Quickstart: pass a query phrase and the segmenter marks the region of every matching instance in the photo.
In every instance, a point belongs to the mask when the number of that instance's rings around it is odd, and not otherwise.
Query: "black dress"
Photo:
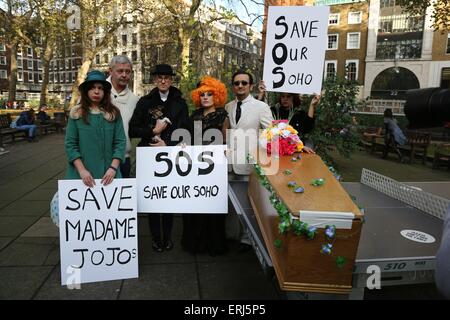
[[[192,254],[201,253],[208,253],[214,255],[224,254],[227,250],[225,232],[225,214],[183,214],[183,232],[181,241],[181,245],[184,250]],[[203,116],[203,109],[197,110],[190,116],[191,124],[191,137],[193,137],[193,133],[194,121],[202,121],[202,134],[209,129],[215,129],[222,130],[224,122],[228,116],[227,112],[222,107],[213,112]],[[210,144],[210,142],[203,141],[203,144]]]
[[[294,109],[294,110],[289,109],[282,107],[278,104],[276,106],[271,108],[272,113],[275,119],[280,120],[287,120],[291,111],[292,117],[289,122],[292,127],[299,132],[298,135],[302,139],[304,135],[312,131],[314,127],[315,123],[315,118],[309,117],[307,113],[303,110]]]

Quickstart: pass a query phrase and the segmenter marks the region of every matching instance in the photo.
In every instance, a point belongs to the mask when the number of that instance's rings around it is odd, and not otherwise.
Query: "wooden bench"
[[[55,121],[51,120],[50,121],[49,123],[42,123],[40,120],[36,119],[35,124],[37,125],[38,129],[38,134],[40,135],[47,134],[53,131],[53,132],[57,132],[58,131],[58,127]]]
[[[365,147],[366,149],[372,153],[376,152],[377,146],[377,138],[381,138],[382,137],[381,133],[383,128],[379,127],[366,127],[362,133],[361,139],[360,141],[361,145]]]
[[[427,132],[413,131],[406,131],[405,135],[407,139],[406,144],[402,146],[397,146],[401,151],[408,153],[409,157],[409,163],[413,162],[416,156],[422,157],[422,163],[424,164],[426,163],[428,147],[429,147],[431,139],[431,135]]]
[[[55,112],[54,115],[54,121],[56,126],[56,130],[58,131],[61,131],[66,127],[67,123],[67,114],[64,112]]]
[[[437,146],[437,147],[434,154],[433,164],[432,169],[436,169],[441,166],[446,166],[448,171],[449,169],[450,171],[450,143],[442,143]]]
[[[3,142],[3,137],[8,136],[10,136],[13,142],[15,141],[16,135],[23,136],[26,138],[28,135],[28,131],[26,130],[19,130],[15,128],[11,128],[10,126],[11,126],[12,119],[10,114],[4,114],[0,115],[0,133],[2,137],[1,139]]]

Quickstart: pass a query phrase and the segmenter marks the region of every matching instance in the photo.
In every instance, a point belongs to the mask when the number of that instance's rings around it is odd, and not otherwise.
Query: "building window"
[[[23,68],[23,63],[22,59],[17,59],[17,67],[19,68]]]
[[[347,36],[347,49],[359,49],[360,47],[360,33],[358,32],[356,33],[348,33]]]
[[[107,64],[109,63],[109,55],[108,54],[104,54],[104,63]]]
[[[0,70],[0,79],[7,79],[7,71],[5,70]]]
[[[28,70],[33,70],[33,61],[31,60],[27,60],[27,64]]]
[[[346,60],[346,79],[350,81],[357,81],[358,79],[358,70],[359,60]]]
[[[339,18],[340,14],[338,13],[331,13],[329,16],[329,23],[327,24],[332,25],[338,25],[339,23]]]
[[[332,34],[328,35],[328,45],[327,49],[330,50],[337,50],[338,48],[338,34]]]
[[[32,71],[31,73],[30,71],[28,74],[28,82],[34,82],[33,75]]]
[[[4,56],[0,56],[0,65],[6,65],[6,57]]]
[[[361,22],[362,12],[360,11],[358,12],[349,12],[348,17],[348,24],[360,24]]]
[[[2,52],[6,51],[5,45],[2,43],[0,43],[0,51]]]
[[[39,73],[38,76],[38,82],[42,82],[43,80],[42,73]]]
[[[447,46],[446,53],[449,54],[450,54],[450,33],[448,33]]]
[[[23,80],[23,72],[19,71],[17,73],[17,81],[22,82]]]
[[[38,61],[38,70],[42,70],[42,61]]]
[[[27,47],[27,54],[30,58],[31,57],[33,56],[32,49],[33,48]]]
[[[333,61],[325,61],[325,65],[324,76],[325,79],[335,77],[337,72],[337,61],[335,60]]]
[[[100,43],[100,39],[96,38],[95,41],[95,46],[98,47]]]
[[[412,40],[388,41],[389,40],[377,42],[376,55],[376,59],[409,59],[420,58],[422,49],[422,39],[410,39]]]
[[[133,33],[132,36],[132,45],[137,45],[137,33]]]
[[[23,48],[19,47],[17,49],[17,56],[22,56],[22,49]],[[1,47],[1,43],[0,45]]]
[[[100,55],[97,54],[95,57],[95,62],[96,64],[100,64]]]
[[[127,46],[127,36],[128,35],[124,34],[122,36],[122,44],[123,46]]]
[[[392,7],[395,6],[395,0],[380,0],[380,8],[388,7]]]
[[[137,61],[137,51],[132,51],[132,61]]]

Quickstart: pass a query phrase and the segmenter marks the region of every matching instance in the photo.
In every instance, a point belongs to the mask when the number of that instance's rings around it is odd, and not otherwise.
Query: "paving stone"
[[[202,299],[252,299],[256,300],[273,299],[280,299],[278,293],[272,281],[266,278],[256,258],[254,262],[249,262],[229,263],[225,262],[215,263],[199,263],[198,268],[200,283],[200,287]]]
[[[9,299],[9,300],[20,299],[31,299],[35,293],[50,273],[53,267],[49,266],[45,266],[43,267],[0,267],[0,300]]]
[[[52,272],[50,276],[46,281],[35,297],[38,300],[112,300],[117,299],[121,286],[122,280],[81,284],[79,289],[75,289],[71,290],[64,286],[61,285],[61,277],[60,268],[58,265]]]
[[[124,280],[123,288],[120,295],[120,299],[135,300],[140,299],[163,300],[186,300],[199,299],[198,286],[195,267],[195,264],[163,264],[147,266],[139,266],[139,279],[130,279]]]
[[[39,188],[37,189],[32,191],[22,198],[20,199],[21,201],[25,200],[46,200],[49,204],[54,195],[56,191],[57,190],[49,189],[45,189]]]
[[[52,221],[48,214],[46,216],[42,217],[34,224],[22,234],[21,233],[21,237],[59,237],[59,229]]]
[[[55,238],[19,238],[0,252],[0,266],[40,266],[45,263],[51,251],[56,249],[57,245],[55,242]]]
[[[40,218],[36,217],[22,217],[0,216],[0,237],[15,237],[21,234],[32,225]]]
[[[0,216],[41,216],[50,209],[50,200],[40,201],[30,201],[20,200],[14,202],[6,207],[0,210]]]
[[[1,250],[9,244],[14,238],[8,237],[0,237],[0,250]]]

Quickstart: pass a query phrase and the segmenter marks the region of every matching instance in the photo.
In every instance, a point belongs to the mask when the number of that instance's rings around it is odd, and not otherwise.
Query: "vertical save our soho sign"
[[[327,41],[327,35],[329,11],[329,6],[308,7],[302,6],[270,6],[268,10],[268,16],[264,65],[264,80],[268,91],[284,92],[308,94],[320,93],[322,84],[324,60]]]

